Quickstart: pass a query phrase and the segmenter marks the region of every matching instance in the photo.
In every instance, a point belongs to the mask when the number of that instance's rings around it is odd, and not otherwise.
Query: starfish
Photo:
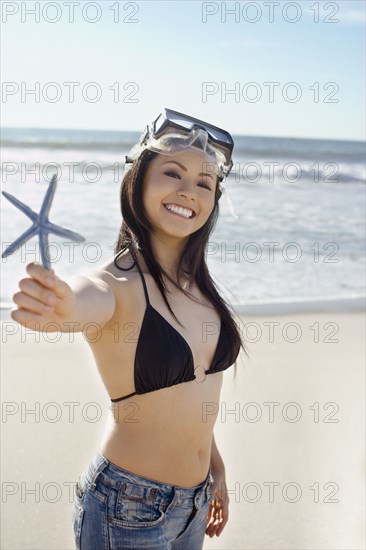
[[[10,194],[4,191],[1,192],[6,198],[33,221],[32,226],[26,231],[7,248],[2,255],[4,258],[13,253],[34,236],[38,234],[40,244],[42,263],[45,268],[51,270],[51,263],[49,253],[48,233],[53,233],[59,236],[78,242],[84,242],[85,238],[79,234],[52,223],[49,221],[48,216],[57,186],[57,174],[54,174],[52,178],[43,201],[39,214],[35,213],[31,208]]]

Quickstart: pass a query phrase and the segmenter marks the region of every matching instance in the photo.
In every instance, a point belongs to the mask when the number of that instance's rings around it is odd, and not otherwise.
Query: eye
[[[170,172],[165,172],[164,175],[175,177],[176,177],[180,178],[179,174],[178,174],[174,172],[168,171]]]
[[[199,182],[199,184],[203,186],[205,188],[209,190],[211,190],[210,186],[207,184],[203,182]]]
[[[164,172],[164,176],[165,175],[169,177],[180,178],[179,174],[173,171],[166,171],[168,172]],[[200,185],[209,190],[211,190],[210,186],[206,183],[201,181],[202,182],[198,182],[198,185]]]

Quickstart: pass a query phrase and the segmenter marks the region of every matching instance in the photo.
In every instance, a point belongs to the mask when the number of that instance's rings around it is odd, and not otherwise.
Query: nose
[[[194,184],[191,184],[186,181],[187,182],[182,183],[180,187],[176,193],[180,196],[186,197],[188,199],[195,199],[195,196],[196,192]]]

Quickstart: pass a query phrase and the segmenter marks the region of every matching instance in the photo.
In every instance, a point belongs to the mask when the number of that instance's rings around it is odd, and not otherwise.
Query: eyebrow
[[[187,170],[187,168],[183,165],[180,163],[176,161],[170,160],[171,161],[167,161],[163,163],[162,164],[162,165],[166,164],[171,163],[177,164],[182,170],[186,172]],[[211,178],[214,181],[212,174],[201,172],[197,175],[202,176],[207,176]]]

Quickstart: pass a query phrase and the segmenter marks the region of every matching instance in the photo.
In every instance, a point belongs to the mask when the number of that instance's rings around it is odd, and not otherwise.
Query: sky
[[[1,2],[1,37],[2,126],[140,131],[166,107],[194,116],[225,128],[235,135],[298,137],[325,139],[365,140],[365,1],[359,1],[237,2],[162,1],[130,2],[88,2],[80,1]]]

